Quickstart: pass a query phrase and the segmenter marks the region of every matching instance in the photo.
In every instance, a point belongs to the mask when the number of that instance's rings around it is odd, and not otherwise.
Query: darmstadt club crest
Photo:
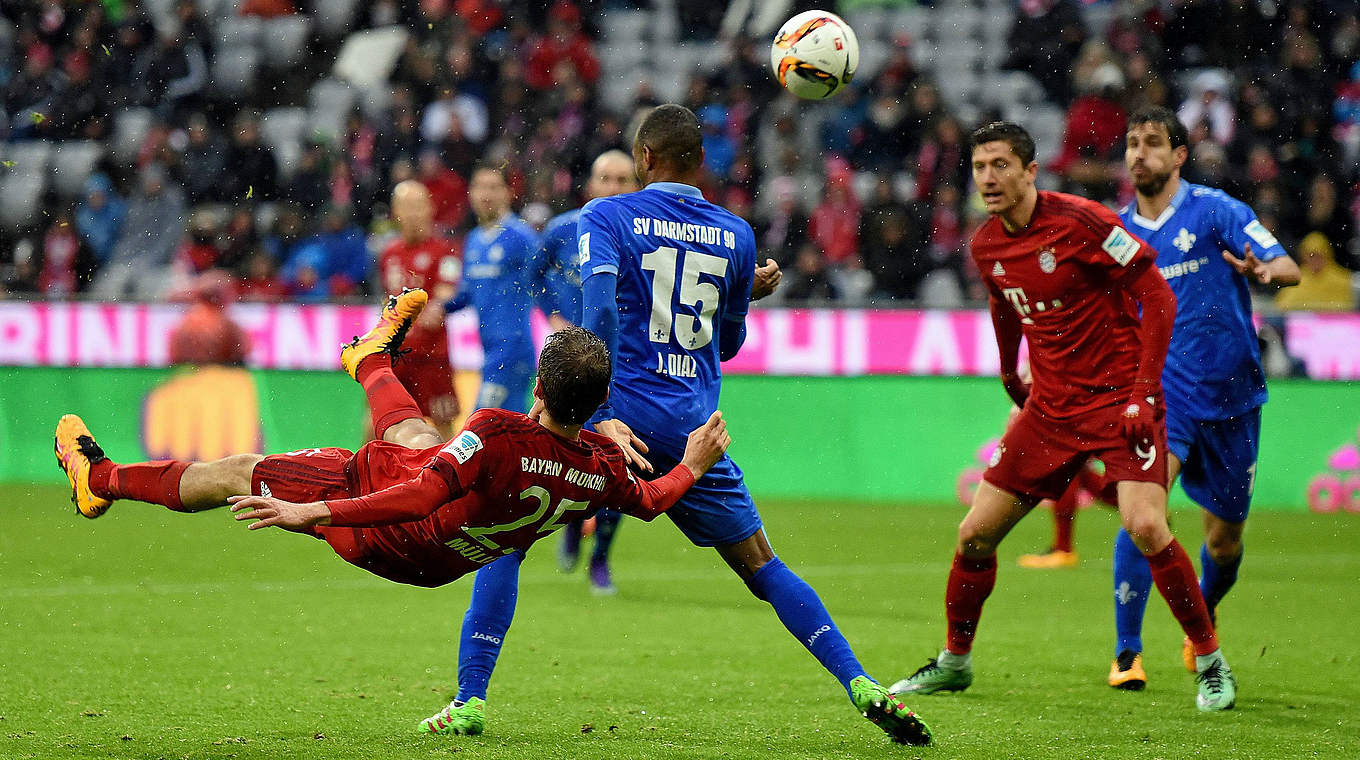
[[[1053,248],[1045,248],[1038,253],[1038,261],[1041,271],[1047,274],[1053,273],[1056,268],[1056,257]]]

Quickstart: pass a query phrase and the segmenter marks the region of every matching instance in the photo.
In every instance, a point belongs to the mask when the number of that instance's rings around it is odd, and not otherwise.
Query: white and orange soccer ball
[[[854,31],[838,16],[827,11],[812,10],[794,15],[777,32],[771,48],[771,62],[773,70],[781,86],[800,98],[819,100],[832,96],[852,80],[859,62],[859,47]]]

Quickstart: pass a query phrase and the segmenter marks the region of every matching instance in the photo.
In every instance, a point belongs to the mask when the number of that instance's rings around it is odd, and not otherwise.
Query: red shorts
[[[983,476],[987,482],[1007,492],[1036,501],[1059,498],[1089,458],[1099,459],[1105,466],[1105,482],[1111,484],[1123,481],[1153,482],[1165,486],[1167,476],[1165,427],[1162,419],[1157,420],[1153,443],[1148,450],[1135,449],[1120,433],[1120,415],[1124,407],[1121,403],[1074,419],[1057,420],[1040,415],[1027,407],[1014,420],[1004,435]]]
[[[458,417],[459,407],[453,384],[453,371],[447,359],[417,358],[414,353],[402,356],[393,366],[394,373],[416,402],[422,413],[438,424],[449,424]]]
[[[412,449],[386,441],[368,442],[356,452],[340,448],[305,449],[266,457],[253,467],[250,493],[300,503],[347,498],[372,493],[408,479],[429,461],[437,449]],[[308,533],[324,540],[346,561],[372,571],[367,542],[361,528],[315,526]]]
[[[346,498],[358,495],[357,488],[361,480],[357,465],[359,459],[350,451],[338,447],[300,450],[266,457],[254,466],[251,478],[251,493],[297,503]],[[308,533],[327,542],[339,556],[351,563],[361,566],[365,545],[358,529],[315,525]]]

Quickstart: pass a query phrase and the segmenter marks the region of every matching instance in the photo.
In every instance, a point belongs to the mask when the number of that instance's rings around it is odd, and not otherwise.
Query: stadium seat
[[[603,15],[602,22],[602,37],[610,43],[634,43],[642,41],[649,31],[651,20],[651,14],[646,10],[622,9],[616,8]]]
[[[0,222],[7,228],[12,229],[21,228],[34,222],[45,187],[44,184],[45,176],[41,174],[31,174],[25,171],[8,171],[0,174]]]
[[[260,125],[262,140],[272,148],[281,174],[285,176],[291,176],[301,156],[302,140],[308,127],[309,117],[307,110],[300,107],[281,107],[268,110],[262,119]]]
[[[354,32],[346,39],[337,55],[333,70],[335,76],[359,88],[364,88],[385,85],[405,46],[410,33],[397,25]]]
[[[885,24],[890,33],[890,38],[904,33],[912,40],[917,42],[923,41],[933,35],[934,13],[929,9],[911,5],[894,10]]]
[[[265,64],[273,68],[283,68],[296,64],[306,49],[311,26],[311,19],[306,16],[297,15],[277,18],[263,21],[262,40]]]
[[[343,128],[345,119],[355,105],[357,91],[344,82],[331,78],[320,79],[312,88],[308,97],[311,122],[311,132],[332,139],[337,138]]]
[[[83,192],[85,182],[103,153],[103,146],[96,141],[67,140],[58,144],[52,155],[52,185],[59,192],[68,197],[75,197]]]
[[[317,0],[313,8],[313,12],[317,21],[318,29],[322,35],[329,39],[337,39],[344,36],[353,26],[354,19],[360,0]]]
[[[941,5],[936,9],[934,21],[935,38],[943,43],[950,41],[955,43],[973,38],[979,31],[983,16],[977,9],[962,5],[946,3]]]
[[[216,28],[218,47],[224,49],[259,46],[263,25],[262,19],[251,16],[249,17],[234,17],[221,20]]]
[[[254,85],[260,63],[261,54],[257,48],[250,47],[220,49],[215,56],[212,67],[212,80],[217,95],[230,98],[239,97]]]
[[[116,161],[121,164],[130,164],[142,145],[154,119],[152,111],[148,108],[135,107],[122,109],[114,116],[114,126],[111,144],[111,152]]]
[[[46,173],[53,151],[53,143],[45,140],[25,140],[3,143],[3,149],[4,161],[12,163],[7,174],[11,175],[18,174],[40,176]]]
[[[963,291],[954,272],[944,269],[938,269],[931,272],[922,280],[918,292],[918,302],[921,307],[931,309],[955,309],[963,306],[965,300]]]

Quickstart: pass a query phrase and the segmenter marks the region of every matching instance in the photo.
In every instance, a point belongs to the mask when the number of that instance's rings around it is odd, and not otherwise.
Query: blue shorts
[[[1249,510],[1259,446],[1260,411],[1258,407],[1238,416],[1222,420],[1196,421],[1169,409],[1166,418],[1168,449],[1182,461],[1181,486],[1190,498],[1217,517],[1231,523],[1239,523],[1246,520]]]
[[[693,544],[702,547],[712,547],[738,543],[753,535],[762,528],[761,520],[745,483],[742,471],[729,456],[725,455],[666,513]],[[648,440],[649,452],[645,455],[658,475],[666,473],[678,464],[684,451],[668,451]]]
[[[533,362],[516,362],[507,366],[489,367],[483,369],[483,377],[476,403],[476,409],[499,408],[514,412],[527,413],[529,392],[534,378]]]

